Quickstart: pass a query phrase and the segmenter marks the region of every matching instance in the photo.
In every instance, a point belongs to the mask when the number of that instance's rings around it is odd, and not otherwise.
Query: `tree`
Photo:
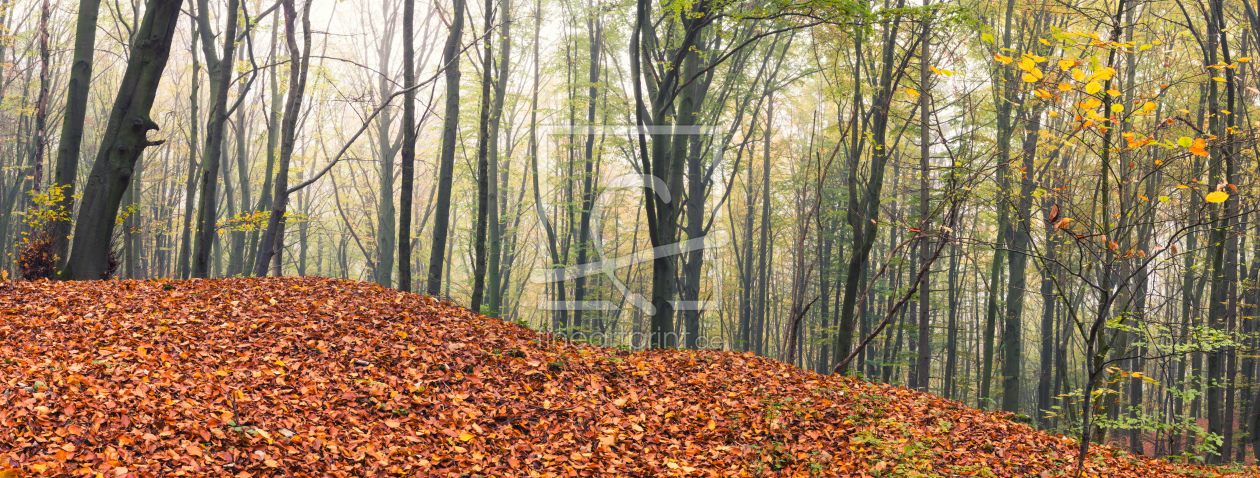
[[[73,58],[66,96],[66,104],[56,162],[56,168],[53,187],[62,188],[62,202],[57,206],[68,211],[72,209],[75,192],[75,181],[79,167],[80,148],[82,144],[95,48],[95,41],[100,0],[87,0],[79,3]],[[57,221],[52,226],[51,236],[54,242],[54,249],[59,258],[59,267],[64,268],[68,257],[70,224],[66,221]]]
[[[452,179],[459,117],[459,84],[460,78],[459,57],[464,17],[465,0],[453,0],[453,11],[451,16],[449,36],[443,52],[442,60],[445,68],[446,86],[446,100],[442,139],[442,149],[440,155],[437,176],[437,193],[433,237],[427,279],[426,293],[431,296],[440,296],[442,286],[442,273],[446,250],[446,243],[448,234]]]
[[[222,162],[224,140],[228,111],[228,91],[233,72],[235,43],[240,5],[239,0],[228,0],[226,23],[221,57],[215,53],[208,0],[198,0],[197,22],[210,81],[211,103],[206,130],[206,140],[202,161],[202,168],[199,210],[193,255],[192,278],[208,278],[211,273],[211,250],[218,236],[218,210],[217,206],[219,169]]]
[[[166,65],[178,19],[180,0],[148,0],[143,20],[137,29],[126,70],[116,96],[96,160],[84,188],[82,205],[75,223],[71,254],[61,277],[76,280],[103,278],[107,274],[110,252],[110,241],[123,193],[130,182],[135,164],[145,148],[162,143],[147,139],[147,132],[160,128],[149,116]]]
[[[306,88],[311,50],[310,0],[306,0],[302,9],[302,43],[300,47],[297,41],[297,12],[293,0],[281,0],[285,22],[285,39],[290,59],[289,85],[281,124],[279,153],[272,210],[268,218],[267,227],[259,242],[259,249],[253,269],[253,276],[265,277],[273,260],[281,251],[283,245],[285,220],[290,194],[312,182],[314,178],[293,188],[289,188],[288,179],[291,160],[294,152],[299,115]]]
[[[402,139],[400,164],[402,173],[400,197],[398,239],[398,262],[399,268],[398,289],[405,292],[411,292],[411,249],[412,234],[411,229],[412,203],[414,184],[414,170],[416,138],[415,97],[414,34],[414,0],[403,0],[403,73],[404,77],[403,88],[408,90],[404,95],[402,126]]]

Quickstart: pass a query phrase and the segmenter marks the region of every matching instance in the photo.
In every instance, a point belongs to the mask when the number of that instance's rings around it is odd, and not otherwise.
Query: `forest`
[[[664,349],[737,352],[817,373],[924,392],[1077,439],[1079,471],[1092,444],[1206,465],[1253,463],[1260,457],[1260,121],[1256,50],[1260,48],[1260,2],[1249,0],[770,0],[762,2],[719,0],[2,0],[0,9],[0,279],[36,281],[151,281],[322,276],[420,294],[566,341],[631,352]]]

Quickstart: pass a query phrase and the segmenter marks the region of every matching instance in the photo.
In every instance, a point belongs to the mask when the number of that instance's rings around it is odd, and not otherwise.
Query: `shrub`
[[[18,268],[23,279],[27,280],[50,279],[56,273],[57,257],[53,240],[51,224],[46,224],[25,240],[27,245],[21,252],[17,262]]]

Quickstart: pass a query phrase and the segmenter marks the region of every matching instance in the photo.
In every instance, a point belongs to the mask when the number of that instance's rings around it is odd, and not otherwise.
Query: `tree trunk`
[[[229,0],[221,59],[215,56],[213,46],[213,34],[209,23],[210,14],[207,0],[200,0],[197,16],[209,76],[212,102],[207,126],[199,211],[193,261],[192,277],[207,278],[211,273],[211,253],[218,236],[217,219],[218,176],[223,154],[223,140],[227,117],[227,95],[233,72],[235,47],[234,40],[237,35],[239,0]]]
[[[589,254],[591,229],[591,212],[593,201],[595,175],[594,162],[594,152],[595,136],[594,127],[600,67],[599,58],[603,27],[602,21],[595,19],[593,11],[587,19],[587,27],[589,38],[589,55],[587,113],[587,132],[585,136],[584,147],[582,182],[582,191],[580,200],[578,246],[576,259],[578,264],[586,264]],[[582,301],[586,299],[587,276],[579,275],[574,282],[575,301]],[[573,314],[574,326],[581,327],[583,323],[583,306],[574,308]]]
[[[919,228],[927,230],[930,211],[930,147],[931,143],[930,124],[930,78],[929,74],[931,29],[930,17],[925,21],[921,48],[920,65],[920,157]],[[918,338],[916,363],[911,376],[910,387],[927,392],[930,386],[931,356],[930,293],[930,266],[922,277],[923,287],[919,294],[918,316]],[[925,236],[920,241],[920,264],[926,264],[931,255],[931,240]],[[929,5],[930,0],[924,0],[924,7]]]
[[[401,182],[398,235],[398,290],[410,293],[412,287],[411,254],[411,222],[413,203],[415,149],[416,137],[415,103],[414,30],[414,0],[403,0],[403,73],[404,77],[403,88],[407,90],[404,97],[402,125],[401,168]]]
[[[273,204],[273,182],[279,136],[279,131],[281,122],[282,96],[279,89],[277,57],[278,33],[281,29],[281,16],[276,14],[271,35],[270,65],[268,69],[268,77],[271,93],[269,102],[267,126],[266,161],[263,186],[260,192],[260,198],[254,210],[260,213],[271,209]],[[261,230],[256,226],[250,236],[248,243],[251,252],[248,264],[253,265],[257,263]]]
[[[95,41],[100,0],[83,0],[79,4],[73,56],[66,96],[66,104],[56,162],[56,167],[53,186],[63,188],[57,207],[70,214],[74,206],[75,182],[79,167],[79,162],[95,51]],[[68,237],[71,226],[68,215],[66,220],[53,222],[51,234],[60,269],[64,269],[68,256],[70,243]]]
[[[755,317],[752,328],[752,343],[754,352],[758,355],[763,355],[763,341],[761,337],[765,336],[766,322],[767,294],[769,278],[767,265],[769,252],[771,224],[770,202],[771,140],[773,132],[774,110],[774,96],[772,92],[769,97],[764,128],[762,194],[761,192],[762,206],[760,225],[760,236],[757,272],[758,283],[757,302]]]
[[[296,9],[293,0],[281,0],[285,19],[285,37],[290,58],[298,60],[289,62],[290,67],[289,84],[281,127],[280,148],[274,193],[274,201],[265,232],[259,242],[259,250],[253,269],[253,276],[262,277],[267,275],[268,267],[280,255],[283,245],[285,218],[289,197],[292,192],[288,185],[290,162],[294,151],[297,125],[308,75],[312,32],[309,19],[311,0],[305,2],[302,21],[303,42],[300,48],[296,37]]]
[[[503,298],[501,267],[502,257],[502,228],[499,197],[501,185],[499,167],[499,137],[500,125],[505,99],[508,76],[510,71],[511,39],[511,0],[502,0],[502,34],[499,45],[498,73],[494,86],[494,100],[491,108],[488,129],[488,175],[487,208],[489,215],[487,222],[488,245],[487,271],[489,288],[486,308],[489,316],[500,317]]]
[[[387,104],[379,112],[377,133],[379,161],[378,168],[378,196],[376,243],[377,264],[375,282],[386,288],[392,287],[392,281],[396,234],[395,224],[396,214],[393,200],[394,178],[394,156],[397,149],[389,134],[392,124],[392,107]],[[382,0],[382,10],[388,21],[378,45],[379,70],[377,93],[382,101],[393,94],[393,82],[390,75],[393,40],[393,22],[388,20],[394,18],[397,10],[390,12],[390,0]]]
[[[82,205],[75,225],[70,259],[61,277],[74,280],[101,279],[107,272],[110,249],[110,241],[123,193],[129,184],[135,164],[145,148],[155,144],[146,138],[148,131],[157,129],[158,125],[148,117],[166,65],[178,19],[180,0],[148,0],[143,22],[137,29],[129,60],[93,167],[84,188]]]
[[[444,49],[442,60],[445,66],[446,90],[446,101],[441,150],[437,175],[438,189],[434,222],[433,237],[427,279],[426,294],[437,298],[442,292],[442,276],[449,225],[450,204],[455,151],[458,134],[459,100],[460,77],[459,58],[464,17],[465,0],[453,0],[453,11],[448,39]]]
[[[853,183],[857,174],[855,167],[850,174],[850,198],[847,218],[854,231],[854,249],[848,265],[838,345],[835,351],[837,363],[846,357],[852,348],[855,310],[861,287],[860,278],[878,234],[878,220],[885,169],[891,147],[886,143],[889,118],[889,107],[893,94],[895,73],[899,66],[895,64],[896,40],[900,24],[900,17],[894,17],[883,40],[882,63],[878,85],[879,89],[873,104],[871,139],[874,147],[864,201],[858,201]],[[856,161],[861,147],[855,146],[850,154],[850,161]],[[896,9],[904,6],[905,0],[898,0]],[[836,373],[844,373],[846,369],[837,369]],[[865,204],[864,214],[858,210]]]

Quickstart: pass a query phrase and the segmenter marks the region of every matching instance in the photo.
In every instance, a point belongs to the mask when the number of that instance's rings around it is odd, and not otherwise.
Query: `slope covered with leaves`
[[[805,372],[765,358],[725,352],[661,351],[634,353],[572,344],[425,297],[347,281],[305,278],[138,282],[0,282],[0,469],[15,475],[126,476],[987,476],[1064,476],[1075,459],[1075,443],[928,394]],[[1221,476],[1211,470],[1129,456],[1106,448],[1087,460],[1089,476]]]

